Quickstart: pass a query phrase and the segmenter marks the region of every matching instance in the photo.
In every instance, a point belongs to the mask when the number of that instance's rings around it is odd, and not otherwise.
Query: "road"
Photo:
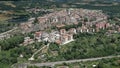
[[[19,27],[14,27],[14,28],[8,31],[1,33],[0,34],[0,40],[3,40],[4,38],[8,38],[12,35],[9,33],[14,33],[12,32],[18,28]]]
[[[52,62],[40,63],[33,63],[35,64],[25,63],[25,64],[30,66],[34,66],[34,65],[39,67],[44,66],[53,66],[57,64],[68,63],[80,62],[83,61],[83,62],[88,61],[93,61],[103,59],[111,58],[120,57],[120,55],[116,56],[110,56],[102,57],[94,58],[82,59],[75,60],[63,61]]]
[[[49,47],[50,43],[48,43],[48,44],[44,46],[35,52],[31,57],[32,58],[27,59],[30,60],[34,60],[34,56],[38,53],[43,49],[47,47]]]
[[[14,27],[14,28],[10,30],[0,34],[1,35],[3,35],[11,32],[17,29],[17,27]]]

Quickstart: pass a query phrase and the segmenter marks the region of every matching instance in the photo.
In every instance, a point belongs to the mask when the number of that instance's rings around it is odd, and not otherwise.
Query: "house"
[[[83,26],[78,29],[81,31],[78,31],[82,33],[85,32],[89,32],[88,28],[87,27],[83,25]]]
[[[106,26],[105,27],[107,28],[111,26],[110,23],[106,23]]]
[[[90,28],[89,31],[89,32],[93,32],[94,34],[95,30],[94,28]]]
[[[97,29],[102,29],[103,28],[104,30],[105,26],[105,23],[97,23],[96,26]]]
[[[52,32],[52,35],[48,36],[52,38],[49,38],[49,40],[53,39],[55,40],[51,41],[61,45],[66,44],[72,41],[75,41],[73,39],[73,35],[74,34],[70,33],[70,31],[74,33],[76,33],[76,29],[74,28],[68,31],[64,30],[66,29],[61,29],[60,32]],[[53,38],[52,36],[53,34]]]
[[[24,57],[23,54],[19,54],[21,55],[19,57],[23,58]]]
[[[120,32],[120,26],[118,29],[118,32]]]
[[[75,28],[71,28],[70,30],[69,28],[69,33],[72,34],[76,34],[77,32]]]
[[[49,42],[55,42],[55,41],[60,39],[60,36],[59,31],[51,31],[53,32],[49,33]]]
[[[59,24],[55,26],[58,28],[60,28],[66,26],[63,24]]]
[[[61,42],[62,45],[66,44],[72,41],[75,41],[73,39],[73,35],[71,34],[65,34],[60,36],[62,37],[60,38]]]
[[[20,24],[21,29],[27,30],[28,29],[29,29],[28,25],[24,23]]]
[[[81,29],[81,27],[77,27],[79,28],[76,28],[77,33],[79,33]]]
[[[93,68],[96,68],[97,65],[92,65]]]
[[[48,20],[47,19],[46,17],[39,17],[37,18],[39,22],[40,23],[44,23]]]
[[[21,23],[20,26],[20,28],[23,34],[29,32],[33,31],[31,29],[31,28],[33,25],[31,21],[29,22]]]
[[[33,39],[30,39],[30,37],[25,37],[24,40],[23,45],[26,45],[34,43]]]
[[[61,29],[60,32],[61,36],[63,34],[66,34],[66,30],[65,29]]]
[[[49,34],[47,32],[43,32],[42,35],[42,41],[48,41],[49,39]]]
[[[34,34],[36,41],[37,39],[39,43],[42,39],[42,32],[40,30],[39,32],[35,32],[35,36]]]
[[[49,40],[47,41],[52,42],[56,41],[54,40],[56,39],[54,34],[49,34]]]
[[[59,40],[55,40],[55,43],[60,44],[62,43],[60,39]]]
[[[60,39],[60,34],[55,34],[55,39],[58,39],[56,40]]]

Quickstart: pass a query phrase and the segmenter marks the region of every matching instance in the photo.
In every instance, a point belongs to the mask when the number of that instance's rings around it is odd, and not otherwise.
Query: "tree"
[[[51,49],[49,50],[55,51],[59,51],[59,45],[55,43],[51,43],[49,48]]]
[[[7,50],[11,49],[15,47],[18,47],[20,43],[21,44],[24,40],[24,37],[22,36],[16,36],[12,37],[8,39],[0,41],[0,45],[2,49],[3,50]]]
[[[39,22],[36,16],[35,19],[33,23],[33,24],[37,24]]]

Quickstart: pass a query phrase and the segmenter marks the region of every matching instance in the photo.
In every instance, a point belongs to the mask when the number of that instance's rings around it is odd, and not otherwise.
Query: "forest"
[[[110,36],[108,36],[102,33],[91,34],[87,33],[81,33],[83,34],[79,33],[81,34],[74,35],[75,41],[72,42],[68,44],[61,46],[60,46],[56,44],[51,44],[50,46],[50,50],[54,51],[58,51],[59,56],[58,54],[58,56],[53,56],[55,57],[51,56],[49,58],[49,55],[47,61],[50,61],[48,60],[52,61],[65,60],[80,59],[95,57],[99,57],[112,55],[116,55],[120,54],[120,45],[119,47],[120,41],[120,35],[118,34],[114,34]]]

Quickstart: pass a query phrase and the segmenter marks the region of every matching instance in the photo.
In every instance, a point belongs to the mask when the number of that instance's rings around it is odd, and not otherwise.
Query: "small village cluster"
[[[32,22],[34,22],[35,18],[31,18],[27,23],[22,23],[20,27],[21,27],[21,30],[22,28],[24,32],[22,33],[29,31],[35,31],[34,36],[34,40],[29,37],[25,38],[24,44],[34,43],[32,42],[35,40],[37,40],[39,42],[43,41],[54,42],[61,45],[68,43],[72,41],[74,41],[73,36],[74,34],[88,32],[86,33],[90,33],[99,32],[102,28],[103,30],[106,29],[111,28],[113,29],[109,29],[108,32],[113,32],[111,31],[115,32],[115,30],[113,30],[117,28],[117,31],[120,31],[120,26],[116,26],[118,25],[108,23],[108,16],[104,14],[101,10],[96,10],[80,9],[64,9],[62,10],[56,11],[52,13],[48,14],[46,14],[46,15],[42,17],[38,17],[37,20],[38,18],[38,23],[37,25],[33,25]],[[44,31],[46,29],[48,29],[54,26],[57,28],[60,28],[64,26],[75,25],[77,25],[80,24],[82,25],[76,28],[70,28],[69,30],[61,29],[57,30],[53,30],[49,33]],[[113,28],[114,25],[116,28]]]
[[[72,9],[64,9],[56,11],[53,12],[45,15],[41,17],[36,18],[38,19],[38,23],[37,25],[33,25],[32,22],[36,19],[34,18],[28,19],[30,20],[26,23],[22,23],[21,25],[21,29],[22,27],[25,31],[26,32],[34,30],[34,31],[37,30],[43,30],[53,27],[51,26],[56,26],[61,27],[66,25],[70,25],[74,24],[78,25],[76,24],[82,23],[84,28],[84,26],[85,26],[89,28],[92,27],[92,26],[97,24],[102,26],[102,27],[98,27],[98,28],[102,28],[105,24],[107,24],[107,15],[103,14],[101,10],[96,10],[80,9],[74,9],[70,8]]]
[[[43,31],[35,32],[34,37],[35,37],[35,41],[36,40],[39,42],[43,41],[50,42],[54,42],[61,45],[68,43],[72,41],[74,41],[73,36],[73,34],[76,34],[76,29],[73,28],[67,31],[64,29],[59,30],[61,31],[53,31],[50,33],[45,32]],[[33,43],[33,39],[30,39],[30,37],[26,37],[24,43],[25,45],[29,43],[29,44]]]

